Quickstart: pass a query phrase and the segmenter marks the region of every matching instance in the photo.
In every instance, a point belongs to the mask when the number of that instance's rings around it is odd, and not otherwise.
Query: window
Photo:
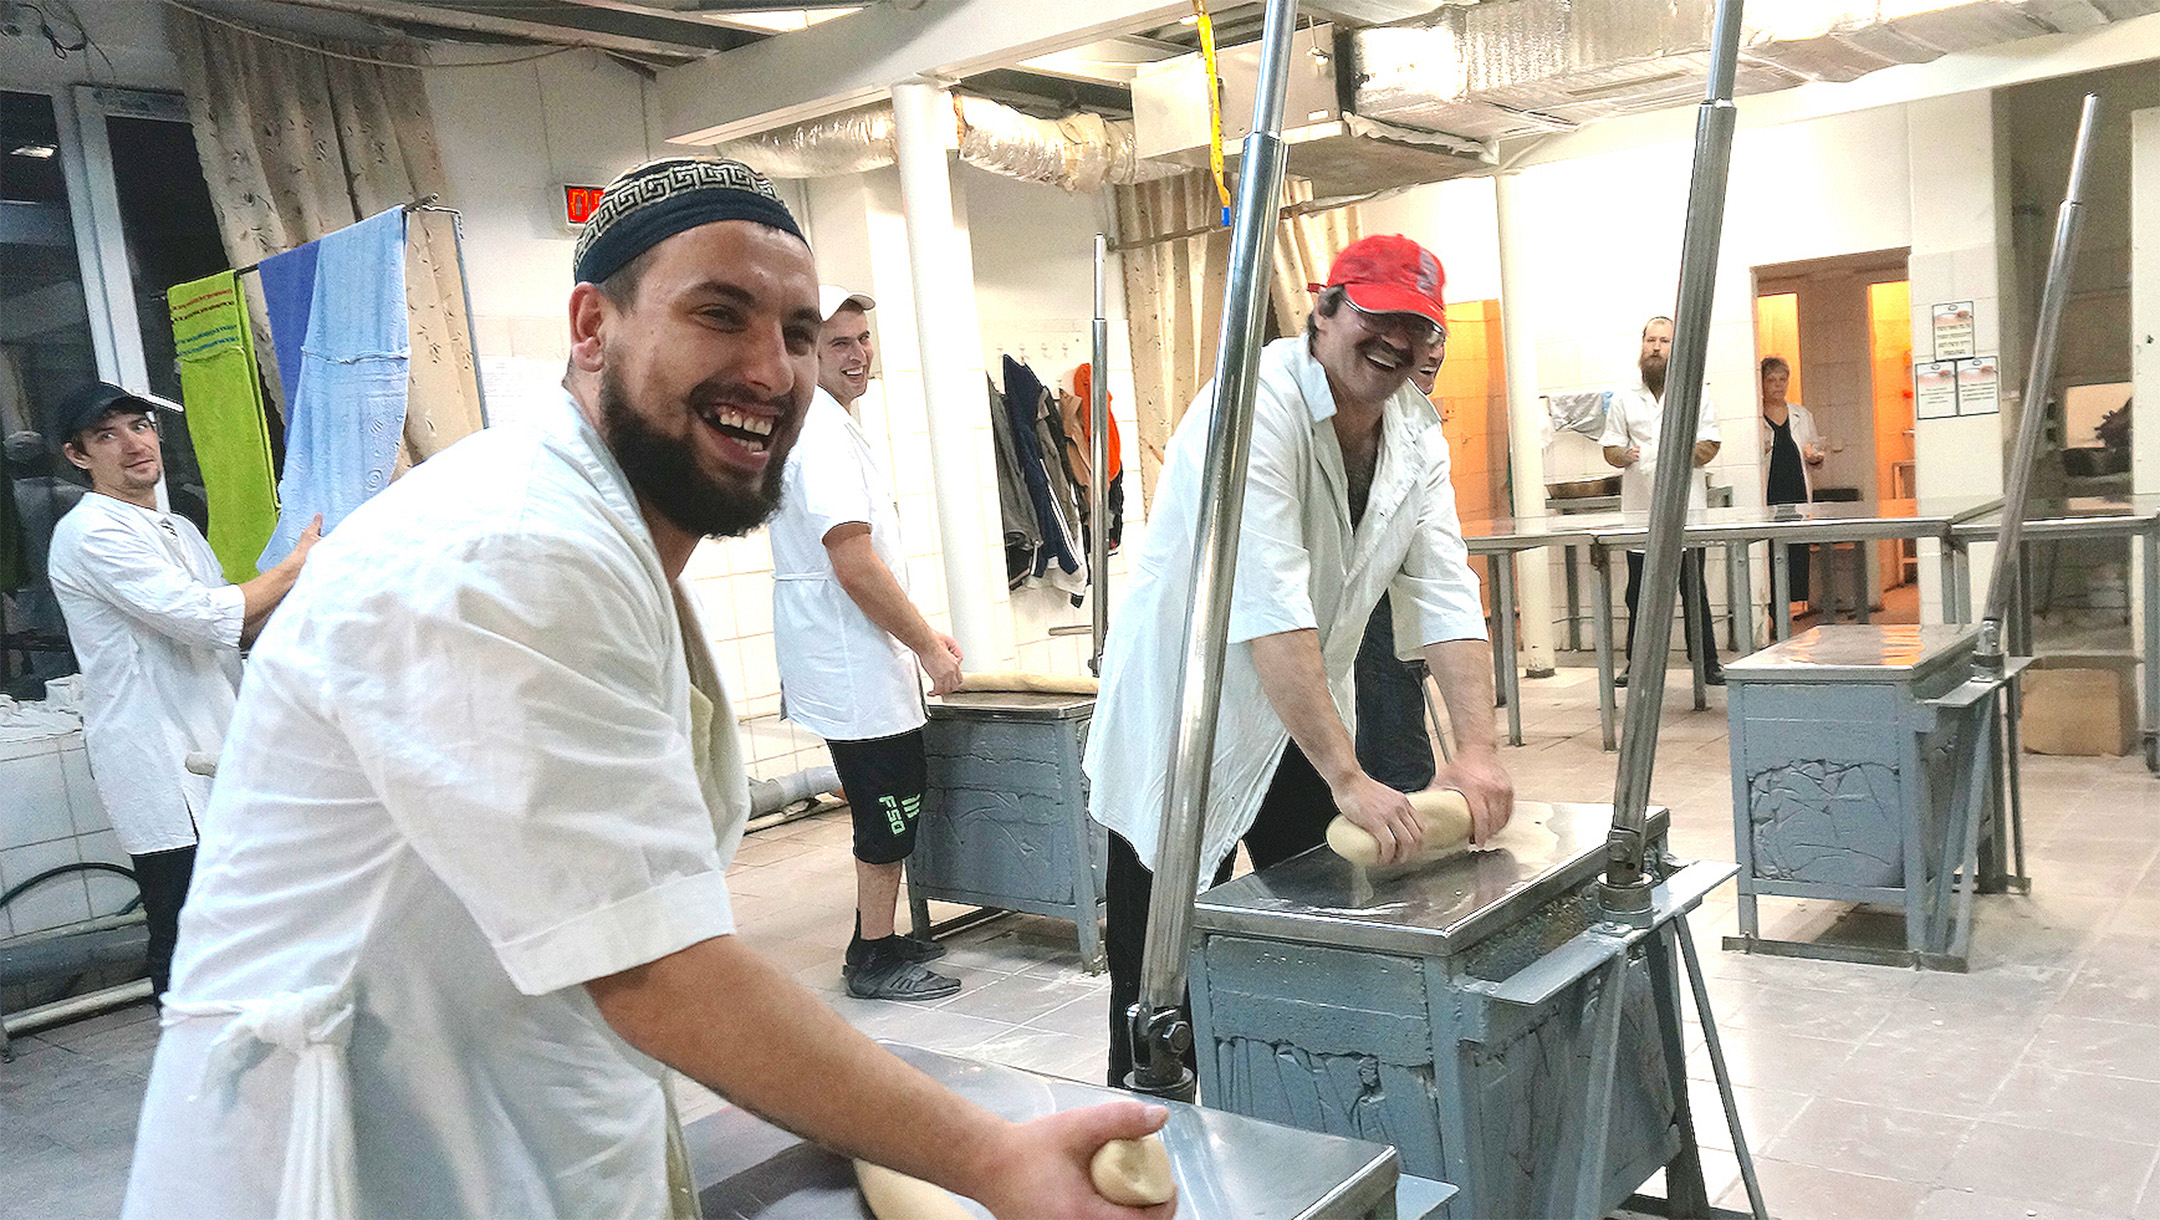
[[[100,378],[178,402],[180,390],[165,290],[227,265],[181,99],[174,95],[83,86],[58,94],[0,89],[0,382],[0,453],[5,457],[6,495],[0,506],[0,691],[23,698],[41,698],[44,679],[74,672],[63,620],[44,576],[53,525],[83,494],[84,479],[58,452],[60,439],[51,435],[51,412],[60,399],[85,381]],[[166,494],[173,508],[203,525],[207,507],[184,417],[167,415],[160,419],[166,451]]]

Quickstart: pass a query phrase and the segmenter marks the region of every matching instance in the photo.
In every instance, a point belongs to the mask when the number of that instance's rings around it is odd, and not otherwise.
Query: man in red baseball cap
[[[1260,870],[1319,845],[1337,812],[1376,836],[1388,861],[1406,857],[1423,842],[1423,829],[1404,794],[1375,779],[1360,762],[1350,730],[1353,659],[1382,593],[1394,592],[1398,641],[1420,651],[1441,689],[1460,748],[1432,782],[1467,797],[1478,843],[1502,827],[1512,812],[1512,787],[1497,757],[1492,666],[1478,581],[1467,564],[1438,416],[1410,381],[1419,366],[1437,360],[1445,341],[1444,271],[1437,257],[1406,237],[1388,235],[1356,241],[1335,259],[1302,336],[1273,341],[1261,353],[1250,460],[1199,874],[1167,882],[1192,887],[1223,877],[1240,840]],[[1087,757],[1091,816],[1112,832],[1106,891],[1112,984],[1110,1081],[1123,1084],[1133,1053],[1126,1013],[1136,996],[1161,823],[1198,523],[1211,386],[1203,389],[1169,444],[1134,578],[1108,635]]]

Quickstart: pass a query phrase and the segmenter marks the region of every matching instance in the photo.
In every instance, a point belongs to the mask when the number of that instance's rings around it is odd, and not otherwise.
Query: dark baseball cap
[[[73,443],[82,431],[93,426],[109,414],[124,413],[154,414],[155,404],[112,383],[93,380],[67,395],[55,410],[51,436],[62,444]]]

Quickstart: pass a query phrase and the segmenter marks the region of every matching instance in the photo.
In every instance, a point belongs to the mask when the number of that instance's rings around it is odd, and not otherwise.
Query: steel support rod
[[[1165,1096],[1189,1098],[1195,1087],[1181,1059],[1193,1033],[1180,1012],[1186,990],[1190,927],[1200,860],[1251,437],[1261,340],[1284,160],[1279,133],[1296,11],[1296,0],[1268,0],[1251,131],[1244,142],[1228,281],[1208,422],[1208,440],[1192,566],[1193,584],[1178,693],[1179,722],[1172,745],[1143,959],[1140,998],[1130,1011],[1135,1066],[1128,1087]]]
[[[2058,209],[2057,224],[2020,406],[2022,414],[2003,501],[2000,530],[1974,660],[1977,670],[2000,676],[2004,663],[2004,626],[2021,555],[2027,491],[2038,448],[2059,342],[2059,328],[2069,292],[2081,225],[2083,190],[2099,108],[2097,93],[2085,97],[2064,199]]]
[[[1095,235],[1093,268],[1094,310],[1091,332],[1091,366],[1089,416],[1091,429],[1090,460],[1090,575],[1092,583],[1092,648],[1089,665],[1091,673],[1099,676],[1108,623],[1110,530],[1109,486],[1108,337],[1105,294],[1107,242],[1104,234]]]
[[[1695,477],[1692,455],[1697,430],[1736,111],[1732,103],[1741,25],[1742,0],[1720,0],[1716,12],[1708,87],[1699,111],[1681,260],[1673,346],[1668,362],[1642,585],[1634,621],[1629,694],[1625,710],[1602,901],[1609,915],[1640,919],[1650,909],[1650,883],[1644,872],[1644,829],[1666,673],[1672,611],[1677,591],[1690,480]]]

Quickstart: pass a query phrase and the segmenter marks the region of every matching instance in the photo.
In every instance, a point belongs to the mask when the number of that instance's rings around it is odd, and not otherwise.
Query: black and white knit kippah
[[[667,238],[703,224],[726,220],[745,220],[766,225],[802,239],[803,233],[769,181],[744,163],[728,159],[680,157],[654,161],[625,173],[606,188],[576,242],[573,265],[576,281],[601,283],[630,261]]]

